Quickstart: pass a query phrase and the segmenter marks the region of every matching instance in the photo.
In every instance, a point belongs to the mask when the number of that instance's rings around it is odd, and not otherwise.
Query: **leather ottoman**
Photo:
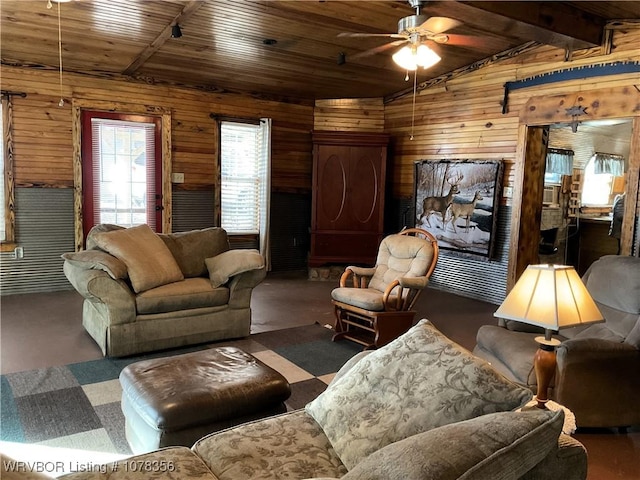
[[[220,347],[172,357],[140,361],[124,367],[119,377],[122,388],[122,408],[125,418],[126,437],[133,452],[137,454],[151,451],[161,447],[178,445],[190,447],[204,435],[246,422],[286,412],[285,400],[291,395],[290,385],[284,377],[249,354],[235,347]]]

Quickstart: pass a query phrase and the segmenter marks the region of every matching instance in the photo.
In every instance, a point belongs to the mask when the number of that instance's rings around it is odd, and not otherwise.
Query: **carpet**
[[[0,380],[1,410],[0,440],[5,441],[123,454],[131,454],[124,432],[125,420],[120,408],[121,390],[118,378],[120,372],[126,365],[145,359],[172,356],[218,346],[236,346],[253,355],[285,376],[291,385],[292,395],[286,403],[289,410],[299,409],[322,392],[340,367],[357,352],[361,351],[361,347],[348,341],[331,342],[332,330],[314,323],[312,325],[256,334],[244,339],[214,343],[203,346],[178,349],[120,359],[110,358],[2,375]]]

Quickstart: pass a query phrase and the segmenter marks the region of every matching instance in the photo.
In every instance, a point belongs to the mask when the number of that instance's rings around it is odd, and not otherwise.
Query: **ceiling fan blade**
[[[420,27],[421,30],[427,30],[435,34],[441,33],[447,31],[456,27],[462,24],[462,22],[451,18],[445,17],[431,17],[423,23]]]
[[[395,33],[381,34],[363,33],[359,33],[355,32],[353,33],[347,32],[343,32],[336,35],[339,37],[349,37],[353,38],[370,37],[379,37],[398,38],[402,38],[406,40],[407,36]]]
[[[480,48],[485,46],[486,41],[482,37],[465,35],[453,34],[446,34],[447,40],[442,42],[436,38],[432,39],[437,43],[443,43],[447,45],[459,46]]]
[[[371,49],[348,56],[346,60],[353,60],[366,57],[383,52],[387,50],[401,45],[406,42],[406,38],[402,40],[396,40]]]

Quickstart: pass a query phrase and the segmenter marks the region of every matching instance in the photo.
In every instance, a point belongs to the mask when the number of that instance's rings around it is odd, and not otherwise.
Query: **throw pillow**
[[[205,259],[215,256],[230,249],[227,233],[225,230],[219,227],[211,227],[205,229],[180,232],[169,234],[159,234],[158,236],[165,242],[186,278],[205,276],[207,275],[207,269],[205,263]]]
[[[162,285],[183,280],[183,275],[178,265],[165,244],[151,229],[148,225],[143,224],[135,227],[107,232],[97,233],[93,237],[98,247],[121,260],[126,265],[133,289],[137,293]]]
[[[424,319],[394,341],[368,355],[305,407],[307,412],[317,421],[331,442],[336,452],[347,468],[351,469],[370,454],[389,444],[440,426],[465,420],[489,413],[512,410],[522,405],[532,398],[531,391],[508,380],[484,361],[458,345],[439,332],[428,320]]]
[[[205,260],[211,282],[213,288],[216,288],[227,283],[232,276],[248,271],[261,269],[265,266],[263,257],[256,249],[238,249],[227,251]]]
[[[517,480],[541,461],[557,444],[563,421],[563,412],[536,409],[525,412],[506,412],[490,414],[469,420],[440,427],[389,445],[373,453],[346,474],[343,480],[388,480],[392,479],[417,480],[431,478],[445,480],[487,479],[496,480]]]
[[[105,271],[112,279],[126,279],[128,275],[126,265],[117,258],[105,252],[98,250],[86,250],[78,252],[65,253],[60,256],[69,263],[77,267],[84,269],[96,269]]]

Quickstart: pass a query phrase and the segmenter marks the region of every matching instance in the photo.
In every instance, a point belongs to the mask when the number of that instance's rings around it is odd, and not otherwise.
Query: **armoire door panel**
[[[333,153],[327,157],[320,167],[318,187],[319,191],[334,192],[330,195],[324,195],[319,199],[318,206],[317,216],[318,225],[324,228],[331,228],[338,223],[345,212],[345,205],[347,193],[347,173],[348,165],[344,163],[345,158]]]
[[[354,221],[362,225],[368,225],[377,228],[377,214],[379,207],[379,196],[382,195],[380,181],[380,148],[363,148],[355,151],[352,155],[353,160],[349,175],[349,185],[348,185],[350,205],[349,209],[352,214]]]

